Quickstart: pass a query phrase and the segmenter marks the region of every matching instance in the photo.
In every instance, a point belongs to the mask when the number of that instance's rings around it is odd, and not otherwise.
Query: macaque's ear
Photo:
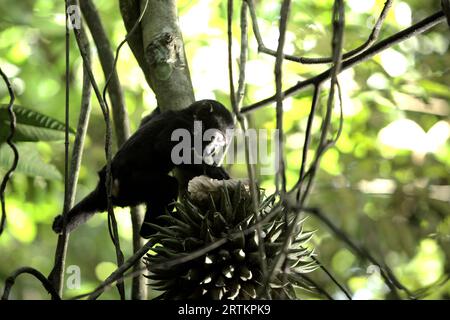
[[[204,119],[209,118],[214,111],[214,108],[212,103],[208,101],[201,101],[197,107],[194,112],[194,118],[197,119]]]

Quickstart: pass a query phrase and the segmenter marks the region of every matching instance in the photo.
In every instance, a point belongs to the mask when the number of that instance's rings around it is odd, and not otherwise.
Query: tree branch
[[[143,47],[146,47],[145,55],[149,68],[143,70],[147,77],[151,79],[152,87],[157,97],[158,104],[163,111],[171,109],[180,109],[188,106],[194,99],[192,85],[190,81],[189,71],[184,56],[184,48],[181,37],[181,33],[178,28],[175,1],[168,1],[163,3],[156,1],[151,1],[149,4],[153,10],[148,10],[144,13],[141,27],[137,29],[136,34],[142,33]],[[152,244],[149,242],[134,253],[135,254],[123,264],[94,291],[89,297],[89,299],[95,299],[104,291],[106,287],[117,281],[122,277],[124,272],[136,264],[143,255],[150,249]],[[130,16],[135,18],[132,23],[134,26],[139,16],[136,11],[136,7],[125,1],[121,1],[121,10],[128,30],[132,30]],[[139,50],[134,47],[133,51],[137,57],[142,69],[144,64]],[[130,46],[134,46],[130,43],[136,43],[136,36],[130,34],[129,38]],[[154,56],[160,49],[165,50],[166,55],[155,57]],[[147,1],[141,1],[141,6],[143,10],[147,5]],[[163,26],[165,32],[161,33]],[[133,10],[129,13],[127,10]]]
[[[112,132],[109,109],[103,98],[91,69],[87,67],[86,69],[92,86],[97,99],[99,102],[103,115],[106,127],[105,142],[106,170],[106,178],[105,187],[107,191],[107,197],[108,217],[113,225],[113,232],[112,236],[116,252],[117,262],[119,266],[123,263],[123,255],[121,251],[117,229],[117,226],[114,222],[115,220],[113,208],[111,202],[111,189],[112,185],[111,180],[111,171],[112,149]],[[81,40],[82,35],[79,29],[73,28],[74,33],[81,56],[86,67],[88,66],[87,55],[84,48],[82,38]],[[125,299],[124,287],[123,283],[119,282],[117,286],[122,299]],[[77,0],[69,0],[71,5],[77,5]],[[111,227],[111,224],[107,225]]]
[[[440,23],[446,20],[443,12],[439,11],[408,28],[379,42],[364,52],[342,63],[341,71],[351,68],[358,64],[367,60],[379,53],[401,42],[426,31]],[[283,93],[285,98],[289,97],[304,89],[309,86],[321,84],[331,78],[331,74],[332,68],[331,68],[315,76],[300,82],[284,91]],[[251,112],[276,101],[276,96],[274,95],[267,98],[242,108],[241,112],[246,113]]]
[[[151,249],[154,243],[151,239],[143,246],[137,251],[128,259],[117,269],[100,285],[91,293],[89,293],[88,298],[90,300],[94,300],[98,298],[105,290],[109,286],[123,277],[123,274],[132,267],[135,266],[138,261]],[[82,295],[85,296],[87,295]]]
[[[127,110],[125,104],[124,96],[118,75],[114,67],[114,57],[109,40],[107,36],[98,12],[92,0],[82,0],[80,3],[80,7],[95,44],[97,49],[99,58],[105,78],[111,75],[108,87],[108,91],[110,98],[112,110],[114,126],[116,133],[117,142],[118,146],[122,145],[129,137],[130,133]]]
[[[70,169],[70,174],[67,186],[67,198],[65,198],[63,213],[66,213],[73,206],[75,198],[79,173],[83,152],[84,143],[88,127],[91,109],[91,104],[90,102],[92,89],[87,71],[87,68],[90,68],[91,58],[89,42],[85,34],[84,28],[81,31],[83,45],[85,49],[88,67],[83,65],[83,81],[80,112],[72,154]],[[64,273],[64,268],[65,260],[69,238],[69,234],[63,231],[63,234],[59,235],[56,249],[54,266],[48,278],[52,283],[59,295],[62,296]]]
[[[63,219],[63,232],[58,237],[54,259],[54,265],[48,277],[54,288],[58,292],[59,296],[63,296],[63,287],[65,263],[69,238],[69,233],[66,232],[67,217],[67,213],[72,206],[74,200],[79,167],[80,163],[76,164],[71,169],[71,175],[69,178],[69,140],[68,129],[69,125],[70,89],[69,75],[70,71],[70,43],[69,20],[69,1],[65,0],[65,88],[65,123],[66,127],[65,134],[65,161],[64,190]],[[86,75],[83,71],[83,81],[82,108],[87,103],[90,107],[90,84],[86,80]],[[89,42],[85,39],[84,43],[87,53],[87,60],[90,61],[90,57]],[[78,126],[76,136],[80,144],[80,136],[84,142],[83,132],[78,130]],[[74,144],[74,152],[72,158],[74,162],[75,151],[78,146]],[[81,161],[82,150],[76,150],[79,151],[80,162]],[[86,92],[86,85],[88,88]]]
[[[348,52],[343,54],[342,59],[347,60],[364,51],[372,46],[377,40],[381,31],[381,28],[386,18],[389,11],[392,6],[393,0],[386,0],[382,10],[367,40],[363,44],[356,48]],[[299,62],[306,64],[315,64],[332,63],[332,57],[321,58],[317,58],[299,57]]]
[[[98,51],[99,58],[106,81],[105,88],[103,94],[103,99],[106,104],[106,89],[109,95],[111,103],[117,142],[119,147],[129,138],[130,134],[129,123],[127,111],[125,104],[124,95],[116,69],[116,65],[120,48],[123,43],[117,48],[116,58],[114,57],[109,40],[107,36],[95,4],[90,0],[85,0],[80,2],[81,10],[88,26]],[[134,207],[130,209],[132,225],[133,241],[133,252],[135,252],[143,245],[143,241],[139,235],[140,227],[143,221],[143,213],[141,207]],[[134,299],[146,299],[146,291],[145,280],[143,276],[136,276],[133,280],[131,297]],[[137,26],[134,30],[130,30],[131,34],[126,35],[126,39],[133,37],[136,31]],[[143,264],[134,266],[137,268],[142,268]]]
[[[141,13],[139,1],[133,0],[119,0],[120,9],[123,21],[126,29],[129,35],[127,42],[137,61],[140,67],[143,72],[149,87],[153,89],[153,85],[150,78],[149,74],[144,71],[150,69],[149,65],[145,58],[144,48],[142,38],[143,40],[142,31],[142,26],[140,22],[137,26],[135,31],[131,34],[130,33],[139,19]]]
[[[364,51],[372,45],[377,40],[381,30],[382,25],[392,5],[393,0],[386,0],[382,10],[367,40],[360,46],[342,55],[344,61]],[[266,47],[261,36],[257,19],[255,5],[253,0],[245,0],[248,4],[250,9],[255,37],[258,44],[258,51],[272,56],[276,57],[277,52]],[[317,64],[332,63],[332,57],[320,57],[316,58],[293,56],[295,55],[282,54],[283,58],[287,60],[304,64]]]
[[[276,126],[278,134],[277,170],[276,169],[275,182],[276,188],[279,193],[281,184],[281,201],[284,201],[284,197],[286,190],[286,177],[285,170],[284,147],[284,139],[283,135],[284,131],[283,124],[283,102],[284,98],[282,90],[282,68],[284,60],[284,54],[283,54],[285,42],[286,34],[291,2],[290,0],[283,0],[280,15],[278,44],[276,54],[274,73],[275,77],[276,117]]]
[[[333,65],[331,69],[331,82],[326,114],[322,125],[320,142],[319,143],[319,150],[323,150],[328,143],[326,140],[331,120],[332,103],[334,98],[334,89],[337,82],[337,76],[341,68],[342,55],[342,51],[345,21],[345,13],[343,0],[337,0],[334,2],[332,19],[333,23],[333,33],[331,46],[333,54]],[[275,260],[272,267],[269,272],[268,276],[264,280],[264,287],[267,288],[270,282],[283,264],[286,258],[288,253],[287,251],[300,215],[300,210],[297,210],[293,220],[284,233],[284,240],[282,246],[282,252]],[[302,197],[299,199],[297,204],[299,208],[302,208],[306,200],[313,177],[312,176]],[[312,166],[320,161],[320,156],[318,152]],[[327,270],[321,266],[324,271]],[[312,104],[315,103],[313,98]],[[280,31],[281,29],[281,21],[280,23]],[[347,294],[348,293],[343,290]]]
[[[251,158],[249,134],[247,134],[248,126],[248,119],[240,113],[240,109],[245,93],[245,80],[246,76],[245,69],[247,60],[248,48],[248,36],[247,5],[243,0],[241,7],[240,23],[241,33],[241,43],[239,65],[239,71],[238,88],[235,92],[233,73],[233,65],[232,48],[233,40],[232,31],[233,9],[233,0],[228,0],[227,5],[227,21],[228,67],[230,100],[233,111],[236,116],[240,126],[244,133],[245,160],[250,183],[250,191],[252,199],[253,210],[255,214],[257,230],[259,262],[263,275],[267,274],[267,265],[264,240],[261,228],[259,223],[260,217],[258,210],[259,204],[258,190],[256,182],[255,171],[253,162]],[[270,298],[270,293],[266,291],[267,297]]]
[[[162,111],[171,110],[180,110],[190,105],[195,99],[188,66],[188,63],[186,59],[181,31],[179,27],[176,4],[176,0],[168,0],[164,1],[154,0],[150,0],[148,5],[151,10],[147,10],[144,15],[141,24],[144,58],[147,63],[144,73],[151,79],[152,88],[155,93],[158,104]],[[146,1],[140,0],[140,5],[141,11],[145,7]]]
[[[45,277],[42,273],[35,269],[30,267],[22,267],[17,270],[10,276],[6,279],[4,291],[1,300],[8,300],[9,298],[10,291],[16,280],[16,278],[22,274],[29,274],[33,276],[40,281],[43,286],[48,292],[51,296],[53,300],[61,300],[61,299],[57,292],[50,281]]]
[[[10,132],[8,136],[6,141],[9,146],[13,152],[14,156],[13,162],[10,168],[6,173],[2,180],[0,187],[1,214],[0,225],[0,236],[4,230],[5,223],[7,217],[5,199],[5,190],[8,182],[11,176],[15,170],[17,166],[19,159],[19,154],[17,149],[15,145],[12,140],[14,136],[16,127],[16,119],[15,114],[13,108],[15,97],[11,84],[7,76],[0,67],[0,74],[7,88],[10,98],[7,109],[8,109],[10,124]]]
[[[367,249],[363,247],[358,245],[353,241],[350,238],[346,233],[339,228],[318,208],[310,208],[306,207],[301,210],[308,213],[313,215],[321,221],[343,242],[357,255],[363,259],[379,267],[380,269],[380,273],[384,280],[386,284],[394,295],[399,299],[396,287],[406,292],[410,298],[414,298],[414,296],[395,276],[390,268],[386,265],[379,262],[371,255]]]

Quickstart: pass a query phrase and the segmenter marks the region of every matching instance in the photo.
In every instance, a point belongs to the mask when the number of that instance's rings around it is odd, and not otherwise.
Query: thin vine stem
[[[18,164],[19,158],[19,154],[18,150],[13,141],[15,133],[16,125],[16,118],[13,106],[14,106],[15,96],[11,83],[8,78],[4,72],[0,67],[0,75],[5,83],[9,94],[10,99],[7,108],[9,117],[10,127],[10,132],[7,138],[6,143],[10,147],[12,151],[14,156],[13,161],[10,168],[5,174],[0,185],[1,216],[0,221],[0,236],[3,232],[5,227],[7,217],[5,195],[5,191],[7,184],[15,170]]]

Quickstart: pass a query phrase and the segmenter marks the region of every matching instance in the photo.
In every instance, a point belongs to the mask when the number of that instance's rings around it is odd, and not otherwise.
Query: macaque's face
[[[203,151],[196,150],[196,154],[201,154],[204,162],[208,165],[215,166],[220,166],[232,139],[234,126],[233,118],[231,114],[223,105],[216,101],[208,100],[203,100],[196,105],[194,112],[194,120],[200,123],[203,141],[202,145]]]
[[[206,141],[210,141],[206,146],[203,151],[203,159],[206,164],[214,166],[220,166],[231,142],[232,135],[230,133],[231,130],[228,128],[226,132],[216,129],[210,129],[205,132],[204,138]]]

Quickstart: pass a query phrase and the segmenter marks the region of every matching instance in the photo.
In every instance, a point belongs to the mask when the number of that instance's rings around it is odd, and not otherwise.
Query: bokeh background
[[[413,291],[432,285],[449,273],[450,237],[450,124],[449,120],[450,74],[449,28],[445,23],[426,33],[404,42],[340,75],[343,97],[344,126],[342,135],[336,146],[325,154],[314,186],[310,206],[318,207],[355,242],[366,246],[373,255],[390,266],[401,282]],[[64,85],[64,9],[62,1],[2,0],[0,4],[0,64],[11,79],[17,96],[17,104],[64,121]],[[9,273],[26,264],[47,273],[51,270],[57,237],[51,230],[52,219],[61,212],[63,202],[64,142],[21,143],[23,166],[14,175],[6,190],[8,217],[6,232],[0,237],[0,289]],[[226,34],[226,2],[218,0],[179,0],[178,7],[188,60],[197,99],[214,98],[229,106]],[[376,270],[359,259],[320,222],[312,217],[306,221],[308,229],[316,230],[312,243],[319,258],[352,292],[355,299],[384,299],[388,290]],[[65,296],[70,297],[93,289],[115,269],[115,253],[107,231],[106,215],[99,214],[72,234],[66,264],[79,266],[81,271],[81,289],[65,289]],[[332,0],[293,1],[285,48],[287,53],[309,56],[329,56]],[[125,93],[132,131],[136,129],[141,118],[155,109],[156,101],[128,47],[123,46],[117,68]],[[313,91],[307,90],[285,101],[286,152],[288,186],[296,182],[300,165],[299,158]],[[104,165],[104,123],[99,105],[93,97],[93,108],[79,181],[77,199],[85,195],[97,182],[96,172]],[[384,0],[347,0],[346,7],[345,50],[349,50],[366,41]],[[245,105],[270,96],[274,91],[274,58],[257,53],[256,40],[250,38]],[[381,38],[390,35],[439,10],[439,1],[395,1],[381,32]],[[267,47],[276,49],[278,37],[279,1],[256,0],[261,31]],[[117,46],[126,34],[116,1],[95,0],[113,47]],[[72,37],[71,56],[70,126],[76,128],[81,96],[82,62]],[[33,278],[22,276],[10,294],[13,299],[47,299],[48,295]],[[327,66],[310,66],[284,62],[284,84],[285,88],[324,70]],[[128,209],[116,210],[122,246],[126,256],[131,255],[131,224]],[[274,105],[253,112],[250,123],[253,128],[275,129]],[[315,271],[311,276],[337,298],[343,298],[341,293],[323,272]],[[450,297],[450,283],[432,288],[425,297],[430,299],[446,299]],[[235,58],[239,53],[239,6],[235,5]],[[270,192],[273,188],[273,175],[260,175],[259,182]],[[245,165],[229,167],[233,177],[246,177]],[[94,72],[102,87],[104,79],[99,62],[94,58]],[[0,103],[8,103],[6,86],[0,82]],[[117,290],[109,290],[101,298],[118,299]],[[5,155],[0,163],[2,177],[8,162]],[[321,100],[324,104],[328,93],[324,90]],[[303,298],[315,298],[301,292]]]

